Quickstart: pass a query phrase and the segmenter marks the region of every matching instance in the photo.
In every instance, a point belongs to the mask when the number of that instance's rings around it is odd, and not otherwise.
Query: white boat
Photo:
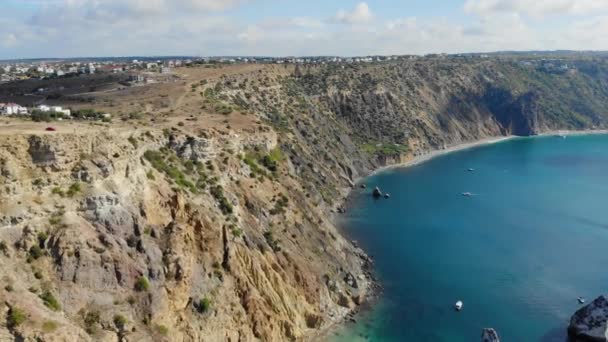
[[[473,172],[476,170],[473,168],[469,168],[468,170],[469,172]]]
[[[583,304],[585,303],[585,299],[582,297],[578,297],[577,301],[578,301],[579,304]]]
[[[465,192],[461,194],[463,195],[461,196],[470,197],[473,195],[473,194],[469,192]]]
[[[463,302],[460,300],[456,302],[454,307],[457,311],[461,311],[463,306]]]

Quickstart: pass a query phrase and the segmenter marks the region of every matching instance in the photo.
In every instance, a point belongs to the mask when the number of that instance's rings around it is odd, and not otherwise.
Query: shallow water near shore
[[[570,316],[580,307],[576,297],[583,296],[589,301],[608,291],[608,255],[605,251],[608,239],[608,134],[586,136],[521,138],[441,156],[425,163],[407,168],[388,170],[366,179],[367,190],[358,190],[352,195],[350,207],[341,224],[348,235],[375,258],[376,271],[385,290],[380,302],[370,311],[359,316],[357,324],[345,327],[331,337],[331,341],[433,341],[466,342],[479,341],[482,328],[495,327],[503,341],[566,341],[566,329]],[[391,198],[374,200],[370,191],[376,186],[391,194]],[[464,302],[463,312],[455,312],[452,306],[458,299]],[[472,197],[461,196],[465,192],[473,193]]]

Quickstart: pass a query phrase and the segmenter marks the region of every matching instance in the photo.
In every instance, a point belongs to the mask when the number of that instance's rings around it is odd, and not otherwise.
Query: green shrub
[[[54,321],[45,321],[42,326],[42,330],[47,333],[49,333],[55,331],[58,327],[58,323]]]
[[[54,187],[52,190],[52,194],[58,195],[62,197],[66,195],[65,194],[64,192],[61,188],[57,187]]]
[[[159,334],[163,336],[167,336],[169,331],[169,330],[166,326],[162,325],[156,325],[156,330]]]
[[[45,291],[39,296],[43,301],[45,306],[49,308],[54,311],[58,311],[61,310],[61,306],[59,302],[50,291]]]
[[[220,185],[215,185],[217,186],[213,186],[210,190],[211,195],[215,198],[219,205],[220,210],[221,210],[224,215],[228,215],[233,213],[233,208],[232,204],[228,201],[226,197],[224,196],[223,189]]]
[[[11,307],[8,313],[7,320],[7,326],[12,329],[17,327],[23,323],[24,323],[27,318],[25,312],[17,308],[13,307]]]
[[[39,232],[37,235],[37,239],[40,247],[43,248],[44,248],[46,242],[48,238],[48,233],[46,232]]]
[[[279,242],[276,238],[275,240],[273,233],[270,231],[264,233],[264,236],[269,246],[271,247],[273,251],[278,252],[281,250],[280,245],[279,247]]]
[[[206,297],[204,297],[199,300],[196,306],[196,310],[197,309],[199,313],[204,313],[208,312],[211,309],[212,303],[210,299]]]
[[[49,219],[49,223],[53,226],[55,226],[61,223],[63,215],[62,213],[54,213]]]
[[[101,319],[99,311],[89,311],[85,314],[84,319],[85,329],[87,333],[91,334],[95,332],[96,325],[98,325]]]
[[[272,215],[276,215],[285,213],[285,209],[288,205],[289,200],[288,199],[285,195],[281,194],[279,198],[275,203],[275,204],[274,208],[270,210],[270,214]]]
[[[123,315],[119,314],[118,314],[113,317],[113,322],[115,325],[119,330],[123,330],[127,324],[128,322],[128,320]]]
[[[66,194],[67,194],[68,197],[72,197],[74,196],[81,191],[81,187],[80,183],[76,182],[71,185],[70,186]]]
[[[32,260],[36,260],[43,256],[43,250],[37,245],[33,245],[29,250],[28,257],[32,259]]]
[[[150,285],[149,280],[144,276],[142,276],[136,281],[135,286],[135,290],[139,292],[149,291]]]
[[[138,143],[137,139],[133,136],[130,136],[128,139],[129,143],[130,142],[134,148],[137,148],[138,147]]]
[[[237,228],[233,228],[232,230],[232,234],[236,237],[238,237],[242,236],[243,232],[242,229]]]
[[[232,107],[229,106],[224,104],[219,104],[214,107],[214,111],[219,114],[226,115],[228,115],[232,113],[233,111]]]

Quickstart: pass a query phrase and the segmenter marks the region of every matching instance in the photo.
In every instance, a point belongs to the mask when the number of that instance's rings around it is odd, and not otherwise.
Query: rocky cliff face
[[[262,155],[277,147],[275,132],[268,131],[241,138],[235,135],[223,136],[209,133],[199,137],[182,134],[129,134],[109,133],[96,136],[62,135],[2,137],[2,201],[3,225],[1,232],[3,267],[0,271],[2,306],[3,335],[8,339],[59,341],[169,340],[176,341],[214,341],[289,340],[300,339],[339,320],[364,299],[370,280],[367,257],[340,237],[325,216],[323,206],[316,206],[305,198],[318,196],[304,192],[299,183],[287,177],[289,164],[278,160],[272,171],[250,157],[250,150]]]
[[[608,99],[602,66],[569,74],[547,75],[515,65],[493,61],[463,62],[430,60],[366,66],[318,66],[295,72],[294,68],[270,66],[244,72],[228,69],[224,75],[188,84],[184,92],[193,93],[155,124],[126,129],[121,123],[75,130],[65,123],[53,134],[0,134],[0,258],[4,266],[0,271],[0,339],[34,341],[138,341],[145,340],[196,341],[278,341],[307,339],[340,321],[366,300],[373,283],[366,254],[340,235],[330,219],[356,182],[378,166],[402,162],[419,154],[451,144],[504,134],[532,135],[548,129],[605,127]],[[196,109],[185,125],[178,112]]]

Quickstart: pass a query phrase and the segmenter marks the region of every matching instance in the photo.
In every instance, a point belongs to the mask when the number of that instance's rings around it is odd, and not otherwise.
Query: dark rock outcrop
[[[28,151],[31,157],[33,163],[38,166],[52,166],[56,161],[56,153],[54,148],[44,142],[40,137],[36,136],[32,136],[28,139],[29,145],[29,149]]]
[[[379,198],[383,196],[381,195],[383,195],[381,191],[377,186],[373,191],[372,195],[374,196],[372,197]]]
[[[495,329],[491,328],[486,328],[482,330],[481,342],[500,342],[500,340],[498,334]]]
[[[602,295],[586,306],[578,310],[572,317],[568,329],[568,334],[574,342],[584,342],[588,341],[592,342],[601,341],[608,341],[608,328],[607,324],[608,320],[608,299]]]

